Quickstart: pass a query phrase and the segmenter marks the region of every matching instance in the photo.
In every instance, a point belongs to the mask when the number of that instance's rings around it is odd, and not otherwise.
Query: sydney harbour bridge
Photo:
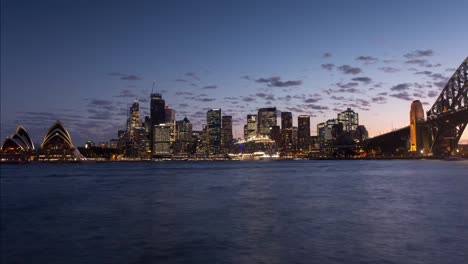
[[[413,114],[413,107],[416,103],[415,110],[419,101],[414,101],[410,113],[410,126],[405,127],[388,133],[377,136],[368,140],[367,145],[368,150],[375,151],[385,155],[392,155],[397,154],[402,150],[409,150],[417,155],[424,156],[445,157],[455,154],[459,140],[468,122],[468,56],[451,77],[431,108],[426,114],[426,119],[424,119],[424,114],[421,107],[421,113],[419,116],[416,109]]]

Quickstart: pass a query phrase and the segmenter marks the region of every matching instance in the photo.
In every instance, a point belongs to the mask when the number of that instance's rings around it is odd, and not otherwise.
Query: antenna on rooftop
[[[152,94],[154,92],[155,82],[155,80],[153,80],[152,89]]]

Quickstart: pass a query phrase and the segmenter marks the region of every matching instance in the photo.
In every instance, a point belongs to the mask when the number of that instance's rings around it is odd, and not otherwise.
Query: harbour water
[[[409,160],[359,161],[188,162],[156,162],[73,164],[45,164],[1,165],[1,263],[289,263],[468,263],[468,161]]]

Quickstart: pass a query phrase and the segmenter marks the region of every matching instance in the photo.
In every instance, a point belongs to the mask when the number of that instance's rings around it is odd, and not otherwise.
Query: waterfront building
[[[419,152],[424,151],[424,145],[428,146],[428,139],[425,132],[425,128],[424,124],[425,120],[423,108],[422,103],[418,100],[414,100],[411,105],[410,116],[410,141],[409,139],[410,147],[409,151],[414,152]]]
[[[355,135],[355,140],[359,143],[363,142],[369,138],[368,132],[365,126],[363,125],[359,125],[357,128]]]
[[[276,125],[273,126],[269,128],[271,129],[270,135],[268,135],[275,143],[277,147],[282,145],[281,144],[282,140],[281,139],[281,131],[280,126]]]
[[[83,157],[78,150],[74,146],[70,135],[68,131],[58,119],[48,130],[43,139],[40,152],[38,156],[40,160],[69,160],[80,159]]]
[[[129,109],[129,111],[127,123],[127,131],[129,138],[130,141],[134,140],[135,130],[137,127],[141,127],[141,122],[139,112],[139,106],[138,99],[135,99],[134,103],[132,105]]]
[[[150,134],[151,148],[154,152],[153,145],[154,147],[154,129],[156,125],[164,124],[165,122],[165,101],[160,93],[151,93],[150,110],[150,116],[151,126],[150,124],[151,129]]]
[[[299,150],[303,151],[307,151],[309,150],[310,142],[310,116],[306,115],[302,115],[298,116],[298,134],[297,139],[298,137],[298,143],[297,145]]]
[[[342,123],[343,125],[343,129],[345,132],[349,132],[354,131],[356,130],[358,125],[359,125],[359,120],[358,113],[354,112],[351,108],[347,108],[347,110],[340,113],[338,113],[338,122]]]
[[[211,109],[207,111],[207,128],[206,126],[207,132],[208,154],[220,154],[221,152],[221,129],[222,125],[221,118],[221,109]]]
[[[177,121],[176,122],[176,145],[176,152],[181,153],[188,153],[193,140],[192,129],[192,125],[189,120],[185,117],[183,120]]]
[[[274,108],[260,108],[258,111],[258,134],[263,135],[271,136],[271,127],[276,126],[277,124],[277,118],[276,107],[272,107]]]
[[[153,156],[157,156],[157,157],[170,155],[170,147],[171,145],[170,140],[171,132],[171,128],[165,124],[154,125],[153,135],[154,133],[153,146]]]
[[[24,161],[29,160],[31,156],[31,152],[35,150],[34,144],[31,138],[25,128],[21,125],[19,125],[16,130],[11,136],[6,138],[3,142],[0,148],[0,161]]]
[[[174,109],[170,109],[169,106],[165,106],[165,124],[171,127],[171,136],[170,141],[172,145],[174,143],[176,139],[175,118],[176,111]]]
[[[246,138],[246,139],[257,135],[258,131],[258,128],[257,115],[253,114],[249,114],[248,116],[247,114],[247,123],[244,127],[244,138]]]
[[[232,120],[232,116],[222,116],[222,120],[221,135],[222,135],[221,139],[221,143],[223,151],[224,152],[228,153],[232,146],[233,140],[233,133]]]
[[[283,151],[290,150],[292,149],[292,136],[293,131],[292,130],[293,126],[292,117],[292,113],[290,112],[281,112],[281,144]]]

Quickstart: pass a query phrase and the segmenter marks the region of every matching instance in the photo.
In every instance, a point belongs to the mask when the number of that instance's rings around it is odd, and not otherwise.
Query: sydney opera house
[[[11,136],[6,138],[0,148],[0,160],[3,162],[25,162],[34,160],[43,161],[73,161],[82,159],[83,157],[74,146],[70,134],[60,121],[58,119],[48,130],[43,139],[39,149],[36,149],[32,140],[25,128],[21,125],[19,125],[15,132]]]

